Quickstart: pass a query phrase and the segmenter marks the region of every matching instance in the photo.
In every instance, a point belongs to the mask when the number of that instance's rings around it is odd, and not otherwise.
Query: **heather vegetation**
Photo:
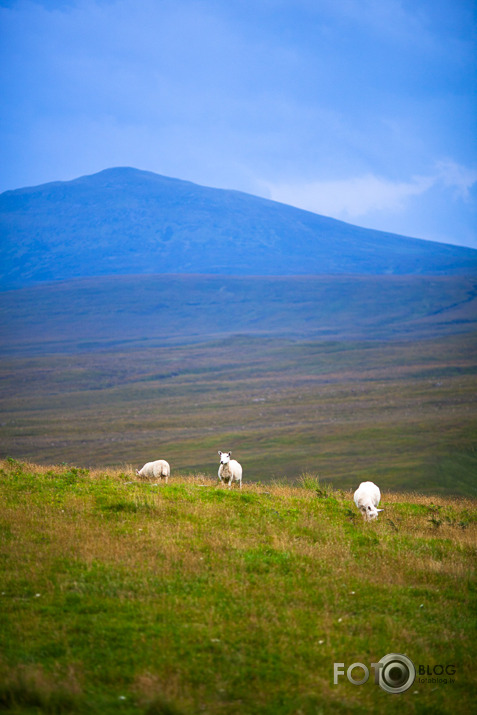
[[[376,523],[363,523],[352,501],[352,492],[322,483],[314,472],[302,474],[295,482],[245,483],[242,491],[225,489],[206,474],[173,474],[167,486],[136,479],[130,467],[91,470],[66,464],[40,466],[8,458],[0,463],[1,605],[0,707],[12,713],[236,714],[307,715],[322,713],[470,713],[475,703],[475,549],[477,530],[477,502],[473,499],[383,491],[383,511]],[[417,666],[453,665],[453,679],[418,680],[402,695],[387,694],[371,680],[358,687],[343,678],[333,685],[334,662],[368,664],[392,652],[407,654]]]
[[[118,466],[127,463],[139,468],[147,461],[162,458],[170,462],[173,473],[216,475],[218,464],[217,449],[231,451],[244,467],[244,482],[295,479],[304,472],[319,474],[322,481],[346,490],[369,478],[390,490],[477,497],[475,382],[477,352],[473,333],[424,341],[301,341],[240,337],[189,345],[149,346],[123,343],[115,349],[4,358],[0,364],[0,379],[3,408],[1,422],[3,454],[46,464],[68,462],[84,468]]]

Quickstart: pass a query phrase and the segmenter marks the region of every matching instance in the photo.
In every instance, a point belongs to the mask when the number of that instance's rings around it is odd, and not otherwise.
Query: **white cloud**
[[[473,185],[477,183],[477,170],[468,168],[460,165],[450,160],[445,161],[441,161],[437,163],[437,181],[441,182],[446,187],[454,189],[454,197],[468,200],[470,196],[469,192]]]
[[[313,182],[305,184],[290,184],[268,185],[270,196],[273,200],[293,205],[314,212],[337,217],[352,219],[365,215],[371,211],[380,210],[397,210],[409,196],[421,194],[433,185],[427,177],[416,177],[409,182],[393,182],[371,174],[367,174],[362,176],[339,180]]]
[[[405,210],[410,199],[424,194],[436,186],[442,186],[452,191],[452,198],[464,199],[468,197],[470,188],[477,182],[477,171],[459,165],[451,161],[442,161],[437,164],[434,172],[428,176],[414,176],[406,181],[393,181],[370,173],[345,179],[328,181],[323,180],[305,183],[283,183],[279,184],[265,183],[271,199],[317,213],[352,221],[363,218],[372,213],[380,212],[397,213]]]

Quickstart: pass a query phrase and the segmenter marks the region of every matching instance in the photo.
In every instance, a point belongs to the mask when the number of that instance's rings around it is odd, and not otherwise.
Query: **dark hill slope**
[[[179,343],[207,341],[239,334],[265,338],[345,340],[375,340],[431,338],[471,331],[477,329],[477,280],[463,276],[369,276],[249,277],[152,275],[87,278],[10,290],[0,293],[0,354],[70,352],[118,347],[136,349]]]
[[[285,205],[235,191],[213,189],[129,168],[115,168],[67,182],[58,182],[3,193],[0,197],[0,284],[5,287],[91,276],[166,273],[258,275],[351,274],[459,274],[475,272],[477,268],[477,250],[424,241],[361,228]]]

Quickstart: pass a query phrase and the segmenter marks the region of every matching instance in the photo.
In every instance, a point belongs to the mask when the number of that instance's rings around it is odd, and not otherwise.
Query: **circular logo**
[[[379,686],[387,692],[399,694],[404,692],[410,688],[414,682],[416,675],[416,670],[412,661],[405,655],[401,654],[391,653],[380,659],[379,663],[381,666],[379,669]]]

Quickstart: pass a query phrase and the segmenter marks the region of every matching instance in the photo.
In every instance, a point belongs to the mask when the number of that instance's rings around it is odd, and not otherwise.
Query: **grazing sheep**
[[[160,459],[155,461],[146,463],[140,470],[136,470],[136,475],[145,478],[153,479],[164,478],[167,485],[170,474],[170,466],[168,462],[162,459]]]
[[[218,477],[220,482],[227,482],[230,490],[233,481],[237,481],[240,485],[240,490],[242,487],[242,467],[236,460],[230,459],[231,455],[231,452],[225,453],[219,450],[218,453],[220,457],[220,464],[218,472]]]
[[[377,509],[381,496],[380,489],[372,482],[368,481],[366,482],[362,482],[354,494],[354,499],[356,506],[362,513],[365,520],[370,521],[377,518],[379,512],[383,511],[383,509]]]

